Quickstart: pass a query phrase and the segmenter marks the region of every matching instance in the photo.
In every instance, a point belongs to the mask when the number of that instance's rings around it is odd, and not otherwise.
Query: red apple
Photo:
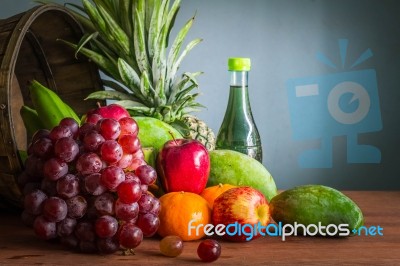
[[[226,226],[226,230],[229,230],[230,234],[225,233],[223,237],[228,240],[233,241],[249,241],[260,236],[260,232],[265,233],[265,227],[264,230],[261,226],[266,227],[270,220],[269,204],[263,194],[257,190],[251,187],[237,187],[228,190],[219,196],[214,202],[212,214],[212,220],[214,225],[222,224]]]
[[[130,117],[130,115],[126,109],[121,106],[117,104],[111,104],[109,105],[100,107],[90,111],[87,114],[87,116],[94,114],[98,114],[99,115],[103,118],[110,118],[114,119],[118,121],[122,118],[126,117]]]
[[[182,191],[191,192],[199,194],[203,191],[207,183],[210,170],[210,160],[208,152],[204,145],[197,140],[181,139],[174,139],[166,142],[160,151],[157,158],[157,169],[161,179],[162,186],[165,192],[171,192]]]

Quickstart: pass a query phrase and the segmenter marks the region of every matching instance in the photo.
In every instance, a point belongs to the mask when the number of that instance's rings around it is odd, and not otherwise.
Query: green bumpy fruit
[[[265,196],[268,201],[277,194],[277,189],[273,178],[267,169],[258,161],[244,154],[230,150],[214,150],[209,152],[211,165],[209,178],[208,180],[207,187],[220,184],[229,184],[239,186],[250,186],[260,191]]]
[[[153,147],[156,153],[161,149],[166,142],[173,139],[173,138],[178,139],[183,137],[177,130],[168,124],[158,119],[149,117],[134,117],[134,118],[138,125],[139,129],[138,137],[141,143],[141,147]]]
[[[312,224],[318,225],[319,221],[324,226],[331,224],[339,225],[340,224],[349,224],[349,230],[357,229],[363,225],[364,221],[362,212],[355,202],[339,191],[332,188],[320,185],[304,185],[283,192],[273,198],[270,203],[270,209],[272,218],[277,222],[281,222],[284,224],[294,224],[295,222],[306,226]]]

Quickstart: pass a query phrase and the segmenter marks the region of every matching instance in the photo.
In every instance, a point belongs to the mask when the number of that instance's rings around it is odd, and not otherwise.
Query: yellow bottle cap
[[[229,58],[228,61],[228,70],[231,71],[249,71],[251,68],[251,62],[250,58]]]

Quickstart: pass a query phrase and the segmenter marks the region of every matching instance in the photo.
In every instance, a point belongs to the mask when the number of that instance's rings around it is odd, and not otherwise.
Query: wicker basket
[[[101,81],[98,70],[95,65],[84,59],[77,60],[74,56],[74,51],[56,39],[63,39],[77,43],[83,35],[81,26],[65,8],[49,4],[36,7],[28,11],[0,21],[0,60],[1,64],[0,77],[0,204],[20,206],[21,202],[21,193],[16,180],[22,169],[22,165],[18,150],[26,150],[27,144],[26,132],[19,112],[22,105],[32,106],[28,88],[30,81],[35,79],[53,90],[79,114],[83,114],[90,108],[95,106],[95,102],[84,102],[83,99],[91,92],[102,89]]]

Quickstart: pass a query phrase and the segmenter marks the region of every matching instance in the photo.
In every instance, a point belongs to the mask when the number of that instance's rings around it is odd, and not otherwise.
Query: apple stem
[[[172,137],[172,138],[176,145],[178,145],[178,144],[175,137],[174,136],[172,132],[173,131],[169,131],[169,133]]]
[[[97,104],[98,108],[101,108],[102,107],[100,102],[95,103]]]

